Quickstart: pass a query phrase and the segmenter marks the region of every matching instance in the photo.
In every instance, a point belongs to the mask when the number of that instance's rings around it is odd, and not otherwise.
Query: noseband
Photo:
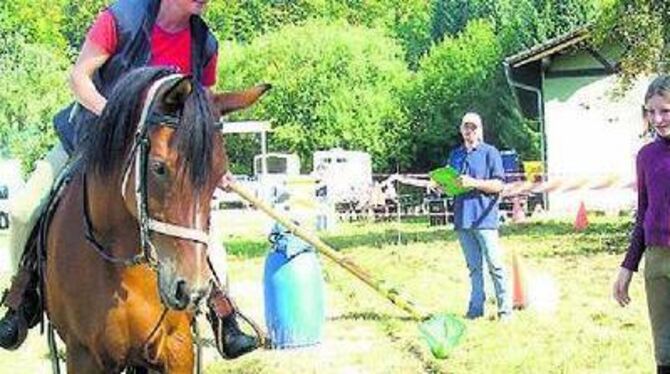
[[[207,245],[209,240],[209,232],[199,229],[177,225],[151,218],[148,208],[147,174],[148,158],[151,146],[148,129],[152,125],[166,126],[177,129],[181,117],[169,115],[159,115],[153,112],[154,103],[156,94],[162,86],[183,78],[181,74],[173,74],[160,79],[153,83],[147,94],[130,153],[124,164],[125,165],[121,189],[122,200],[127,200],[126,194],[127,184],[133,166],[135,171],[135,196],[137,211],[137,216],[140,233],[140,242],[141,252],[130,258],[119,258],[112,255],[104,247],[94,236],[88,210],[88,201],[86,183],[86,177],[84,173],[84,213],[87,232],[86,239],[91,242],[101,256],[108,261],[129,266],[145,263],[156,270],[159,263],[157,251],[149,235],[153,232],[177,238],[196,242]]]

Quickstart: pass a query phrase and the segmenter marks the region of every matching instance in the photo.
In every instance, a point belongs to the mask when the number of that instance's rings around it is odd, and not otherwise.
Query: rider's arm
[[[87,39],[86,39],[83,45],[82,50],[70,74],[70,86],[78,102],[95,114],[100,115],[106,103],[106,99],[102,96],[93,83],[92,78],[95,71],[99,68],[110,58],[110,54],[103,49]]]

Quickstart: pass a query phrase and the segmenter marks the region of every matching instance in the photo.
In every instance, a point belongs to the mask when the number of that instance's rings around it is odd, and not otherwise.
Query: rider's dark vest
[[[108,98],[114,85],[123,74],[135,68],[145,66],[149,63],[151,48],[150,42],[151,34],[160,5],[160,0],[119,0],[108,8],[114,16],[117,34],[117,51],[94,73],[93,80],[96,87],[103,97]],[[97,117],[81,105],[73,103],[58,113],[54,118],[54,123],[56,131],[68,154],[72,153],[76,145],[85,138],[86,124]],[[217,51],[218,44],[216,39],[202,19],[198,16],[192,16],[190,20],[191,34],[191,58],[192,74],[199,82],[204,68]]]

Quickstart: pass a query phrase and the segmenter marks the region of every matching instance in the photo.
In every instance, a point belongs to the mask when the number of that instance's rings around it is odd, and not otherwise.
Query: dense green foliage
[[[632,76],[664,67],[657,63],[668,55],[666,46],[670,29],[666,22],[670,6],[662,0],[384,0],[362,1],[338,0],[247,0],[241,1],[210,2],[206,18],[221,42],[219,88],[232,89],[263,81],[273,83],[275,88],[256,109],[242,114],[246,118],[271,119],[276,130],[270,138],[271,150],[298,152],[307,166],[313,150],[335,146],[366,150],[373,154],[375,171],[425,171],[443,162],[446,151],[460,141],[455,128],[464,110],[480,110],[486,123],[486,138],[500,148],[516,148],[524,159],[538,159],[537,124],[520,118],[500,64],[505,57],[597,19],[598,30],[613,30],[597,34],[601,40],[614,36],[628,47],[621,66]],[[0,93],[0,152],[6,156],[21,157],[27,166],[55,141],[48,120],[69,97],[65,77],[91,21],[110,0],[16,0],[0,4],[0,59],[4,92]],[[252,155],[259,150],[254,137],[229,138],[229,147],[235,169],[248,172]]]
[[[487,105],[485,97],[489,96],[491,88],[491,77],[496,71],[495,67],[500,61],[501,54],[491,26],[484,22],[470,23],[459,38],[447,38],[431,50],[431,53],[421,60],[419,72],[406,101],[412,116],[414,153],[423,157],[414,160],[424,168],[445,161],[449,149],[457,145],[458,139],[460,118],[464,112],[473,110],[481,113],[485,122],[487,134],[495,124],[493,117],[489,117],[484,111],[492,108]],[[456,102],[448,98],[460,97]]]
[[[670,27],[670,2],[663,0],[602,0],[603,10],[598,20],[596,31],[597,40],[602,43],[614,41],[621,44],[624,55],[621,59],[621,67],[623,71],[623,83],[628,85],[635,77],[646,74],[665,72],[670,72]]]
[[[50,45],[29,43],[25,37],[18,33],[10,33],[0,40],[0,92],[0,156],[5,157],[13,156],[21,159],[27,171],[34,160],[41,158],[49,148],[56,141],[51,123],[51,119],[56,109],[64,104],[69,94],[66,84],[66,71],[70,63],[62,51]]]
[[[395,145],[407,137],[406,122],[399,99],[409,75],[402,58],[402,50],[395,42],[372,29],[352,26],[344,22],[331,24],[318,20],[300,27],[290,26],[257,38],[251,44],[226,46],[227,57],[220,68],[221,85],[232,88],[251,85],[261,81],[271,81],[274,87],[270,95],[252,110],[243,115],[258,118],[270,118],[280,125],[272,135],[274,149],[298,152],[304,162],[309,161],[314,150],[336,147],[364,150],[371,153],[377,169],[389,168],[388,160],[402,160],[407,154],[396,154]]]

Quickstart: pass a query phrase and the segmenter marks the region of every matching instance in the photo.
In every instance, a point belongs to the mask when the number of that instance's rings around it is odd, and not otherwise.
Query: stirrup
[[[222,357],[226,359],[234,359],[252,351],[260,347],[264,346],[265,339],[264,336],[255,323],[245,316],[235,310],[233,313],[225,317],[218,317],[214,311],[210,309],[206,314],[207,319],[212,327],[215,343],[217,350]],[[247,347],[242,350],[231,355],[226,348],[228,347],[225,342],[226,335],[230,333],[231,328],[236,329],[239,334],[236,336],[253,339],[254,343],[252,346]],[[236,318],[239,315],[254,331],[254,335],[247,334],[239,328]],[[228,326],[228,332],[226,329],[224,320],[231,317],[233,326]]]

